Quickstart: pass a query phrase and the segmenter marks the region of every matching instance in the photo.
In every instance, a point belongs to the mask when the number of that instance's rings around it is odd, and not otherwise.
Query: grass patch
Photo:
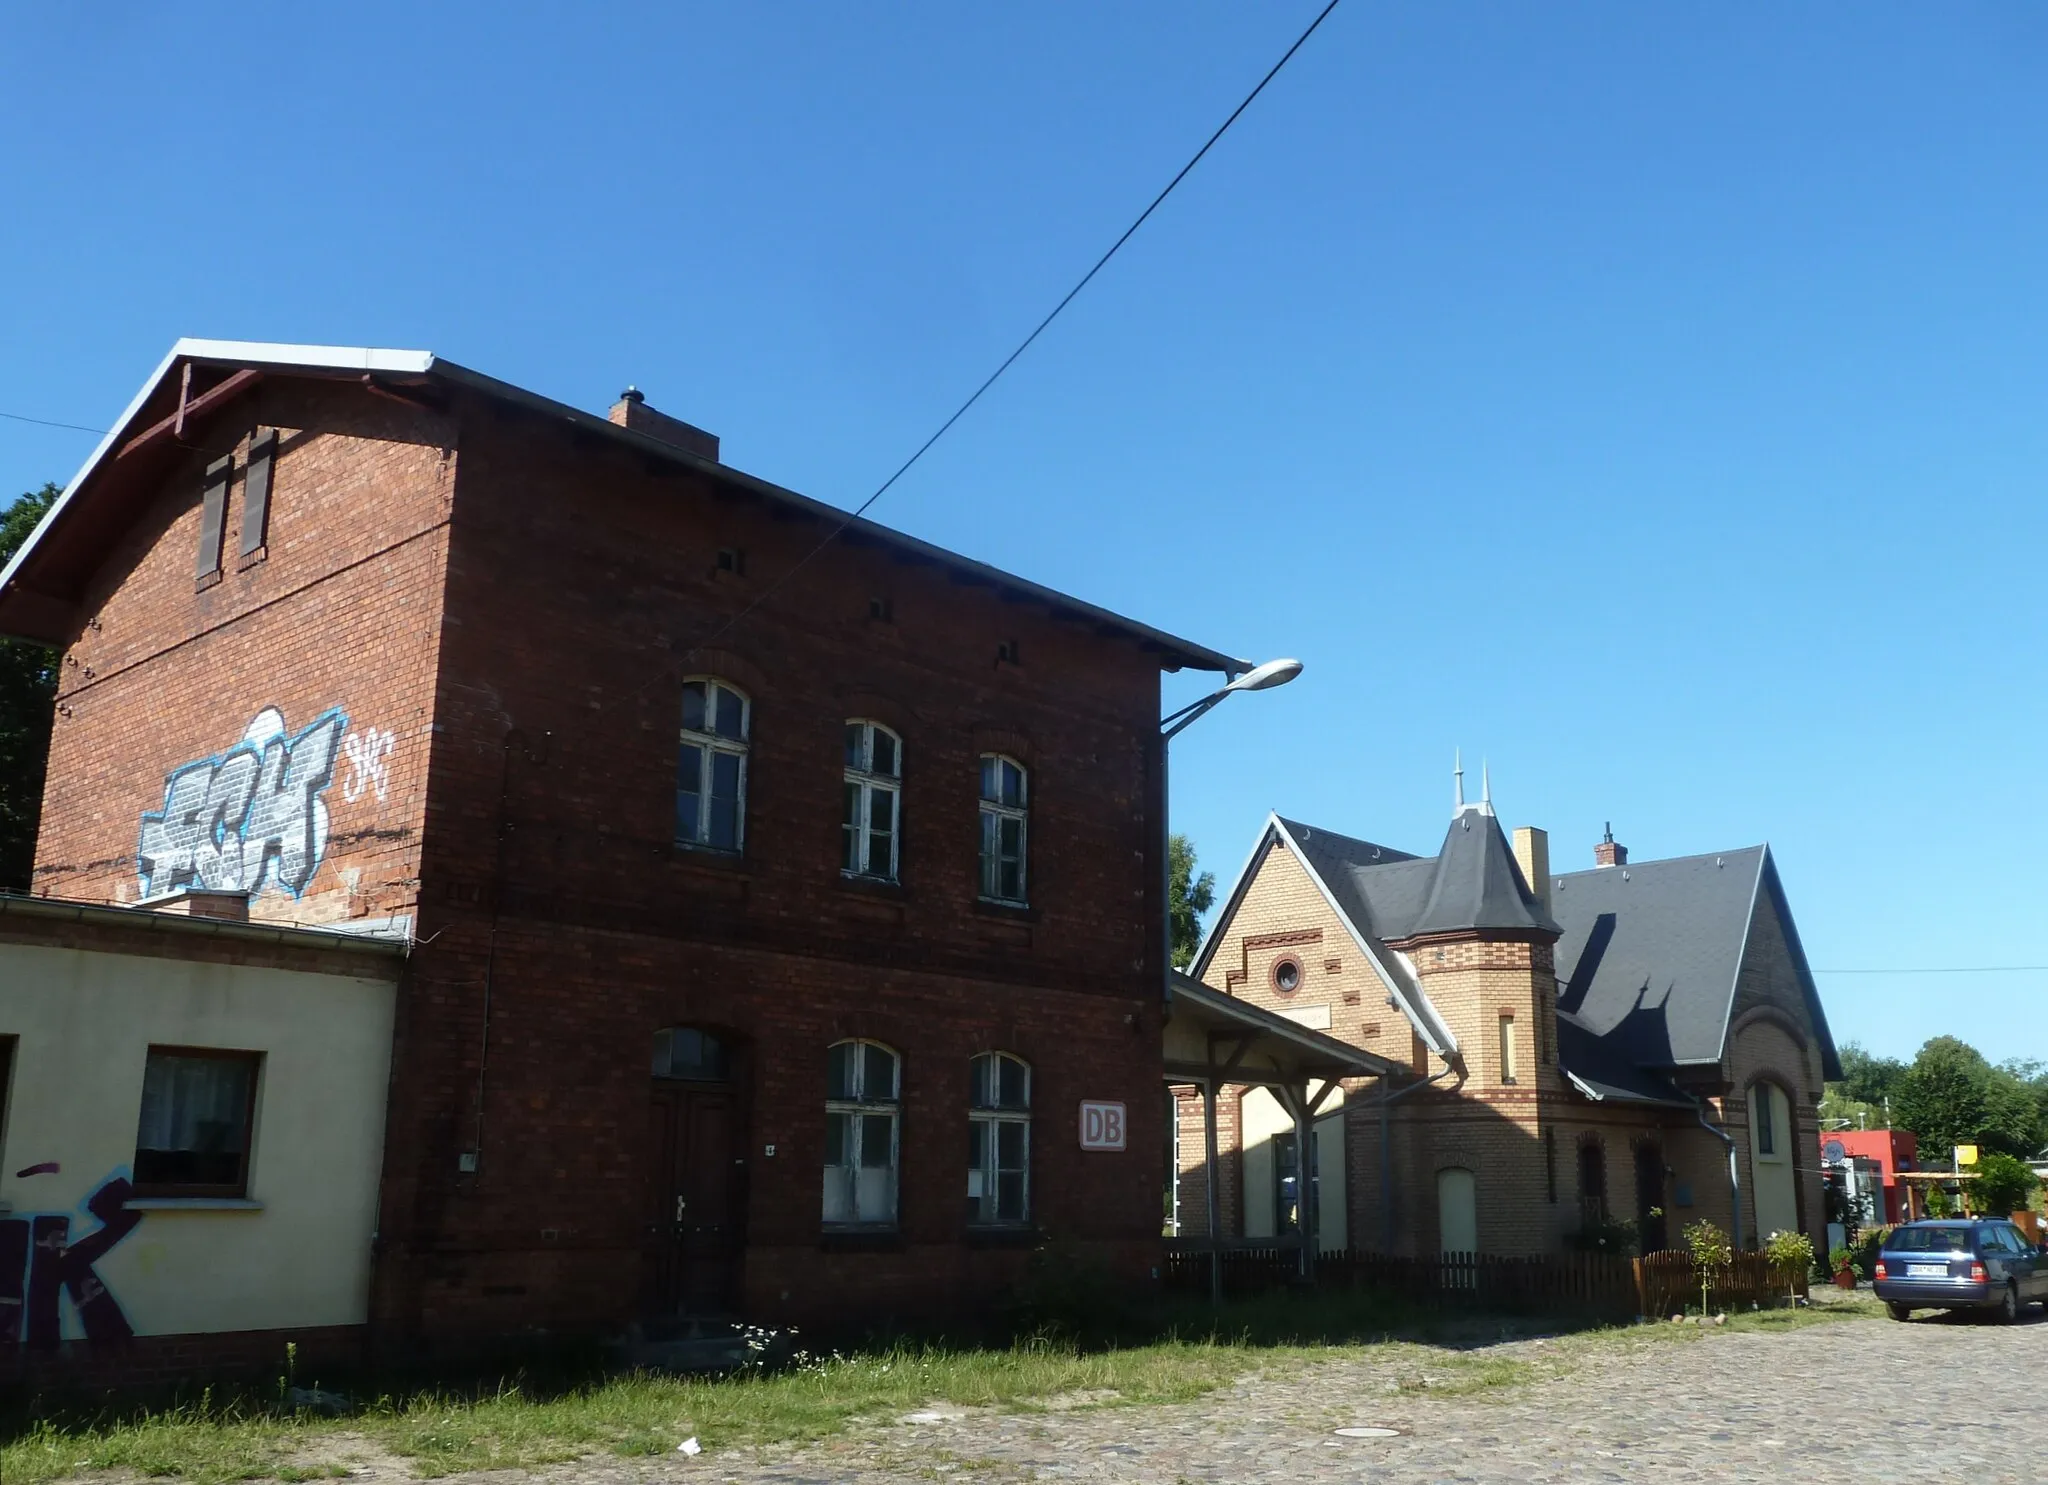
[[[1161,1310],[1144,1333],[1115,1346],[1046,1338],[1000,1347],[901,1345],[760,1373],[712,1379],[596,1373],[553,1383],[534,1378],[474,1389],[429,1388],[361,1399],[342,1417],[292,1411],[281,1404],[282,1393],[202,1394],[174,1406],[114,1408],[31,1417],[0,1427],[0,1482],[31,1485],[103,1469],[203,1485],[271,1478],[295,1485],[346,1476],[349,1458],[398,1458],[424,1479],[487,1468],[531,1468],[594,1455],[662,1456],[693,1434],[708,1449],[810,1441],[933,1406],[1024,1411],[1187,1402],[1255,1373],[1338,1359],[1372,1362],[1401,1394],[1463,1398],[1561,1375],[1618,1344],[1709,1335],[1694,1326],[1592,1328],[1561,1335],[1556,1317],[1430,1314],[1367,1293],[1339,1291],[1234,1299],[1217,1311],[1197,1302]],[[1731,1315],[1726,1329],[1773,1331],[1883,1313],[1874,1302],[1857,1295],[1810,1308]],[[1505,1357],[1487,1347],[1540,1334],[1545,1345]]]

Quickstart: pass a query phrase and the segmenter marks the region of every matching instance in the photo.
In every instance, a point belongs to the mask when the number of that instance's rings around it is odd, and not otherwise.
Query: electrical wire
[[[1912,968],[1868,968],[1812,969],[1813,974],[1846,975],[1923,975],[1977,973],[2025,973],[2048,972],[2048,965],[2011,965],[2007,966],[1963,966]]]
[[[1330,0],[1252,89],[1124,231],[1008,355],[905,461],[813,547],[751,602],[695,643],[682,657],[685,662],[749,617],[869,510],[982,398],[1110,261],[1211,150],[1333,12],[1342,0]]]
[[[106,431],[82,425],[32,417],[0,410],[0,418],[47,427],[77,431],[103,436]]]

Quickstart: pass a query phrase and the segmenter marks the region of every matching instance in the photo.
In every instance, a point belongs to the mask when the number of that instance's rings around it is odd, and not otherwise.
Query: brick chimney
[[[1550,872],[1547,831],[1534,827],[1519,827],[1512,833],[1513,854],[1526,886],[1547,915],[1550,910]]]
[[[201,889],[188,889],[141,904],[159,912],[190,917],[201,917],[244,923],[249,921],[249,898],[247,893]]]
[[[1607,822],[1602,842],[1597,843],[1595,848],[1596,866],[1603,867],[1625,866],[1628,862],[1628,849],[1614,840],[1610,822]]]
[[[720,455],[720,442],[717,436],[657,410],[647,404],[644,394],[633,386],[628,386],[607,414],[611,423],[649,436],[716,462]]]

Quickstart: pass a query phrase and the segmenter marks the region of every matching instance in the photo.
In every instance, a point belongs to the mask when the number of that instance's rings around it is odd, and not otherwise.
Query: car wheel
[[[1892,1320],[1902,1322],[1910,1320],[1912,1312],[1912,1307],[1901,1303],[1893,1302],[1887,1305],[1888,1314]]]
[[[2016,1287],[2009,1284],[2003,1292],[1996,1313],[1996,1320],[2002,1324],[2010,1324],[2017,1320],[2020,1308]]]

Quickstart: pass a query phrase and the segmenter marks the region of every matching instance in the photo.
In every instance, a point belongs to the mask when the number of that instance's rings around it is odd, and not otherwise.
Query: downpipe
[[[1700,1127],[1723,1143],[1727,1151],[1729,1186],[1732,1206],[1733,1246],[1737,1253],[1745,1249],[1742,1201],[1737,1154],[1732,1136],[1707,1120],[1704,1097],[1695,1094],[1696,1113]]]

